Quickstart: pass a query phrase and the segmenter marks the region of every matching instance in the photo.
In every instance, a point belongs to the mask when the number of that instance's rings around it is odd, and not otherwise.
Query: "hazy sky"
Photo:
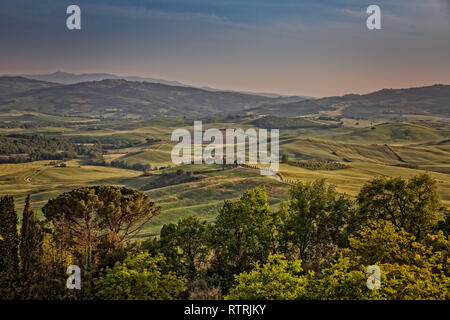
[[[442,83],[450,84],[450,1],[440,0],[321,0],[120,0],[27,0],[0,0],[0,74],[47,73],[59,70],[76,73],[99,72],[153,77],[179,81],[189,84],[227,89],[323,96],[351,93],[362,93],[385,88],[398,88]],[[80,5],[82,13],[82,31],[69,31],[66,27],[66,7],[71,4]],[[382,10],[382,31],[371,31],[366,28],[366,9],[371,4],[378,4]]]

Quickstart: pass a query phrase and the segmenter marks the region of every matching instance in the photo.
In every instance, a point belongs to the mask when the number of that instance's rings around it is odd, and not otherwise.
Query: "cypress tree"
[[[18,256],[18,245],[19,241],[17,231],[17,226],[18,220],[14,204],[14,200],[12,196],[0,197],[0,299],[13,299],[15,296],[16,290],[16,282],[18,274],[19,259]]]
[[[21,277],[20,277],[23,294],[23,299],[38,298],[39,286],[39,279],[42,279],[41,268],[41,260],[43,236],[40,224],[31,206],[30,196],[28,194],[23,212],[22,224],[19,249],[20,255],[20,271]]]

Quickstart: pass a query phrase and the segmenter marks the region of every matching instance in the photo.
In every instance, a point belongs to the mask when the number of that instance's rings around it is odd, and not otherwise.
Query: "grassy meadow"
[[[130,168],[119,168],[106,165],[87,165],[83,157],[65,162],[67,167],[56,167],[48,161],[38,161],[14,164],[0,164],[0,195],[9,194],[16,197],[17,210],[21,211],[26,194],[31,194],[33,206],[41,214],[40,209],[47,201],[61,193],[78,187],[100,184],[122,185],[140,189],[145,185],[157,179],[158,175],[170,173],[174,174],[179,169],[193,173],[194,181],[173,182],[143,191],[162,208],[162,214],[147,225],[142,234],[158,234],[162,225],[188,215],[196,215],[209,221],[214,219],[224,200],[237,198],[247,189],[260,185],[265,185],[270,197],[271,204],[275,207],[283,200],[288,199],[289,185],[296,181],[308,182],[322,178],[335,185],[338,191],[355,196],[364,183],[378,176],[397,176],[408,177],[427,171],[438,181],[438,192],[445,206],[450,207],[450,130],[447,121],[382,122],[376,123],[366,120],[343,119],[341,126],[330,126],[330,122],[314,118],[309,121],[318,125],[280,129],[280,153],[295,161],[331,161],[345,164],[347,168],[336,170],[311,170],[285,163],[280,164],[279,175],[275,177],[260,176],[259,170],[241,167],[227,168],[217,165],[184,165],[176,167],[172,164],[170,156],[174,143],[170,141],[171,132],[179,127],[193,131],[193,120],[182,118],[161,118],[145,121],[118,121],[101,124],[82,123],[32,128],[0,128],[0,135],[21,134],[40,134],[48,136],[75,139],[80,137],[122,139],[133,142],[130,146],[115,148],[102,147],[106,164],[119,160]],[[257,128],[253,123],[253,119],[244,117],[234,121],[214,120],[203,121],[203,130],[210,128]],[[142,171],[129,169],[136,164],[148,164],[151,168],[149,174],[144,176]]]

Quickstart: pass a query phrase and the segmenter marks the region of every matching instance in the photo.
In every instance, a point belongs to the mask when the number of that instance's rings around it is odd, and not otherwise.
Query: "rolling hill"
[[[48,88],[59,84],[44,81],[40,81],[32,80],[21,77],[11,77],[0,77],[0,97],[6,95],[12,94],[16,94],[22,92],[35,89]]]
[[[432,117],[450,118],[450,85],[442,85],[405,89],[385,89],[365,95],[349,95],[316,99],[305,99],[301,97],[277,97],[228,91],[207,90],[191,87],[118,79],[109,79],[98,81],[81,82],[73,84],[59,84],[17,77],[0,77],[0,112],[5,113],[13,111],[26,112],[35,112],[54,116],[94,118],[99,119],[147,119],[157,117],[203,117],[211,115],[242,115],[247,114],[286,117],[291,117],[318,115],[339,118],[385,119],[391,121],[411,120],[407,115],[421,118]],[[88,78],[96,77],[101,79],[109,74],[92,74]],[[78,80],[83,80],[82,74]]]
[[[145,77],[127,76],[121,76],[113,74],[107,73],[95,73],[75,74],[64,72],[59,71],[52,73],[48,74],[28,75],[19,75],[22,77],[36,80],[52,82],[62,84],[74,84],[82,82],[99,81],[109,79],[121,79],[129,81],[136,81],[154,83],[159,83],[168,85],[181,86],[187,86],[177,81],[170,81],[159,79]]]
[[[73,84],[92,81],[100,81],[110,79],[120,79],[130,81],[157,83],[174,86],[189,87],[197,88],[214,92],[220,91],[225,92],[238,92],[246,94],[276,98],[281,97],[287,97],[287,96],[275,93],[238,91],[234,90],[225,90],[203,86],[201,87],[197,87],[192,85],[188,85],[180,82],[147,77],[131,76],[118,75],[107,73],[90,73],[76,74],[58,71],[50,74],[39,74],[31,75],[27,74],[19,75],[21,77],[36,80],[45,81],[62,84]],[[314,97],[302,97],[300,98],[311,99]],[[294,96],[295,100],[298,100],[298,96]]]
[[[431,86],[405,89],[385,89],[365,95],[358,95],[352,94],[339,97],[333,97],[311,100],[307,100],[282,104],[267,105],[247,111],[256,114],[274,115],[289,117],[332,113],[335,117],[337,115],[349,118],[353,117],[371,119],[383,118],[398,119],[407,114],[413,115],[450,117],[450,85],[435,85]]]
[[[285,97],[273,98],[235,92],[209,91],[188,87],[170,86],[162,84],[121,80],[103,80],[66,85],[61,85],[35,89],[24,92],[16,92],[0,97],[0,112],[4,113],[13,110],[19,111],[36,112],[53,115],[64,116],[78,116],[91,118],[128,119],[143,119],[161,116],[186,116],[197,117],[216,114],[220,115],[241,113],[246,109],[272,103],[280,103],[288,101],[292,101],[293,97]]]

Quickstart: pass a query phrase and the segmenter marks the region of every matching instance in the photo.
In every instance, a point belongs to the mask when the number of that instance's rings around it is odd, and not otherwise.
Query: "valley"
[[[375,177],[411,177],[422,172],[428,172],[438,183],[438,193],[444,205],[450,209],[450,131],[447,100],[450,96],[442,86],[400,91],[401,100],[405,101],[405,94],[418,103],[428,98],[431,107],[417,112],[418,108],[404,109],[402,115],[387,113],[384,107],[375,112],[374,101],[395,103],[390,91],[366,96],[347,96],[268,105],[267,101],[289,100],[289,97],[275,98],[248,96],[236,93],[207,92],[206,99],[216,108],[210,108],[192,95],[193,89],[187,88],[184,96],[179,98],[181,86],[166,88],[162,85],[115,80],[57,86],[36,80],[3,80],[4,90],[0,90],[0,135],[4,144],[3,157],[10,157],[5,147],[10,143],[22,146],[22,152],[29,136],[46,137],[38,140],[46,148],[51,145],[67,153],[67,157],[47,160],[44,150],[26,150],[37,159],[0,164],[0,193],[16,196],[17,208],[22,208],[27,194],[31,194],[32,204],[42,217],[40,209],[48,200],[77,187],[104,184],[127,186],[143,191],[162,208],[162,214],[150,222],[141,232],[141,236],[158,234],[162,225],[193,214],[212,222],[225,199],[236,199],[247,189],[264,185],[268,191],[270,204],[275,207],[288,198],[291,185],[297,181],[309,182],[322,178],[336,186],[338,191],[354,197],[364,184]],[[173,165],[170,154],[175,143],[169,140],[174,129],[184,128],[192,132],[194,120],[203,120],[203,130],[210,128],[280,129],[280,155],[288,160],[281,163],[278,177],[260,176],[258,168],[243,166],[199,165]],[[168,113],[154,109],[155,102],[145,106],[134,95],[134,90],[141,90],[140,96],[165,105]],[[123,111],[131,104],[136,117],[123,117]],[[117,104],[125,101],[121,111],[116,110]],[[251,103],[265,104],[259,107],[251,107]],[[117,84],[122,89],[113,93]],[[335,167],[323,163],[339,163]],[[437,92],[443,96],[431,96]],[[218,112],[224,108],[228,108],[226,112]],[[206,92],[196,91],[200,96]],[[164,91],[155,91],[158,86]]]

